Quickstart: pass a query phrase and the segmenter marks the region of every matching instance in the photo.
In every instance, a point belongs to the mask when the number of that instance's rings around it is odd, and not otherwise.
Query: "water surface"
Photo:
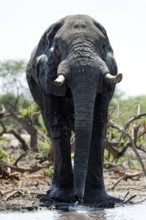
[[[118,207],[110,209],[99,209],[95,211],[91,210],[91,209],[86,207],[86,211],[84,206],[79,206],[77,209],[71,208],[72,211],[69,212],[57,211],[42,210],[34,212],[28,212],[22,213],[24,212],[4,213],[0,213],[0,220],[78,220],[91,220],[97,219],[100,220],[146,220],[146,202],[142,204],[133,205],[129,205],[122,207]]]

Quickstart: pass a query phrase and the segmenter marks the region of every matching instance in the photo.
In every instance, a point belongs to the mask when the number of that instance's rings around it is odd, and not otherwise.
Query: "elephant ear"
[[[105,29],[101,24],[94,20],[93,21],[95,26],[102,32],[105,37],[105,46],[104,51],[105,49],[104,54],[104,60],[106,63],[109,70],[112,75],[116,75],[118,70],[117,71],[117,66],[116,61],[114,57],[113,49],[112,48],[107,34]]]
[[[27,77],[28,82],[29,80],[29,86],[31,83],[31,81],[35,82],[41,90],[42,90],[47,94],[52,94],[58,96],[64,96],[66,92],[66,86],[65,84],[59,87],[57,87],[54,83],[54,79],[56,79],[57,75],[57,68],[59,64],[59,61],[54,58],[53,52],[54,42],[54,38],[58,30],[62,27],[64,22],[63,19],[55,23],[48,28],[42,36],[38,44],[34,50],[33,51],[31,55],[30,61],[28,63],[26,71]]]
[[[109,72],[113,75],[116,75],[118,71],[117,66],[117,65],[116,61],[114,57],[114,53],[112,48],[107,34],[106,33],[105,31],[106,42],[105,53],[105,61],[107,65],[109,70],[111,71]]]

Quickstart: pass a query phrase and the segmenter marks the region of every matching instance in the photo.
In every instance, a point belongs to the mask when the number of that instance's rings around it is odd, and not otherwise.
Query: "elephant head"
[[[85,185],[87,172],[89,152],[92,130],[95,99],[97,94],[106,92],[107,90],[113,93],[116,82],[117,83],[122,79],[122,75],[117,73],[117,67],[112,48],[105,30],[103,26],[87,15],[75,15],[71,16],[68,16],[60,20],[45,31],[38,45],[33,52],[27,68],[28,77],[32,76],[34,80],[46,94],[65,97],[67,89],[68,87],[72,91],[75,114],[75,148],[74,171],[74,180],[75,194],[78,198],[82,199],[84,195]]]

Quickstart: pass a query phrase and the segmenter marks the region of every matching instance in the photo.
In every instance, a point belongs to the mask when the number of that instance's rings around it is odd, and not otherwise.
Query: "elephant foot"
[[[50,189],[50,191],[49,189],[47,193],[49,198],[56,202],[64,202],[68,203],[76,201],[75,200],[73,190],[73,188],[69,188],[65,187],[65,188],[58,187],[54,187]]]
[[[122,203],[122,200],[121,199],[110,196],[106,193],[105,189],[104,188],[102,189],[93,189],[95,190],[89,189],[89,190],[85,192],[84,201],[85,204],[94,205],[92,206],[99,207],[113,207],[118,203]]]

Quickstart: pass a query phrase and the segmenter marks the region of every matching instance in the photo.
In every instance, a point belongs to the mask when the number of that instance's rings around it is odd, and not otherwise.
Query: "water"
[[[85,210],[85,207],[81,206],[79,207],[75,210],[68,212],[56,211],[42,210],[34,212],[27,212],[23,213],[19,212],[13,213],[0,213],[0,220],[13,220],[11,219],[18,220],[68,220],[92,220],[96,219],[101,220],[146,220],[146,203],[142,203],[144,204],[131,205],[123,207],[119,207],[110,209],[99,209],[95,211],[91,210],[90,208]]]

